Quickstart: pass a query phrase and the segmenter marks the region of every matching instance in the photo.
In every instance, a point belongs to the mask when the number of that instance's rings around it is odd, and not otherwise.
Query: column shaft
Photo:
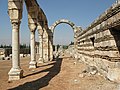
[[[23,0],[8,0],[8,15],[9,15],[12,26],[12,67],[8,74],[9,76],[9,81],[14,80],[19,80],[23,75],[23,71],[20,67],[20,58],[19,54],[20,50],[19,45],[20,41],[19,43],[19,32],[20,22],[22,18],[23,4]]]
[[[19,69],[20,68],[19,65],[20,67],[20,62],[19,49],[20,49],[19,46],[19,27],[18,29],[19,26],[16,27],[18,28],[13,28],[12,33],[12,64],[14,65],[12,65],[14,69]]]
[[[49,44],[51,45],[49,45],[50,47],[50,61],[54,60],[53,59],[53,41],[51,40]]]
[[[48,51],[49,53],[48,48],[49,50],[48,46],[49,48],[48,44],[49,45],[48,41],[49,43],[48,39],[48,35],[46,31],[44,31],[43,36],[43,56],[44,62],[48,62],[49,60],[49,54]]]
[[[17,23],[12,23],[13,30],[12,31],[12,67],[8,74],[9,75],[9,79],[10,81],[13,80],[18,80],[23,76],[23,72],[21,68],[20,67],[20,58],[19,54],[20,50],[19,45],[19,24]]]
[[[44,62],[43,57],[43,35],[39,35],[39,58],[38,63],[43,63]]]
[[[29,68],[36,68],[37,66],[36,60],[35,47],[35,31],[31,31],[30,35],[30,39],[31,41],[30,40],[31,50],[31,60],[29,64],[30,64]]]

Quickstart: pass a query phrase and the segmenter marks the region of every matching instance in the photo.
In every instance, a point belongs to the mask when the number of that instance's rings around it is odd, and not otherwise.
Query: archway
[[[64,46],[65,44],[65,46],[71,44],[71,42],[73,46],[74,37],[74,33],[73,30],[70,25],[64,23],[60,23],[62,24],[59,24],[55,27],[53,35],[54,36],[53,39],[53,45],[63,45]],[[62,47],[62,46],[61,46],[61,47]]]
[[[53,36],[55,28],[58,24],[64,23],[70,25],[72,27],[74,34],[74,48],[76,53],[74,55],[78,55],[76,54],[77,52],[77,32],[82,30],[81,27],[76,26],[74,23],[66,19],[61,19],[57,21],[51,26],[49,28],[51,31],[52,32],[50,36],[50,55],[52,59],[53,57]],[[77,56],[75,56],[75,57],[76,57]]]
[[[76,29],[76,27],[74,23],[66,19],[61,19],[57,21],[50,27],[50,29],[54,34],[54,30],[57,25],[63,23],[65,23],[69,25],[73,28],[74,34],[76,31],[75,27]]]

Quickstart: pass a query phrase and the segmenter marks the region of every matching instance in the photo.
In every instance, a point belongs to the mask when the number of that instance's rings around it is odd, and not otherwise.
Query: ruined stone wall
[[[101,15],[88,27],[84,30],[79,33],[78,38],[78,46],[79,60],[80,60],[91,66],[96,66],[98,68],[99,72],[106,76],[108,75],[109,69],[115,68],[119,68],[120,66],[120,2],[119,0],[114,4]]]

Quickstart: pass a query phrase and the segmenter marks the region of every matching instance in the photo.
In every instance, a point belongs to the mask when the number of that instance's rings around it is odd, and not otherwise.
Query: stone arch
[[[50,56],[51,55],[52,58],[53,56],[53,36],[55,27],[59,24],[64,23],[65,23],[71,26],[73,30],[74,34],[74,48],[76,53],[77,48],[77,33],[82,30],[82,28],[77,26],[72,22],[66,19],[59,19],[61,20],[57,20],[54,24],[53,22],[53,25],[49,27],[50,31],[52,32],[50,36],[50,40],[52,43],[50,46],[51,48],[50,52],[51,52]],[[77,58],[75,55],[73,56]],[[77,55],[78,54],[76,54],[76,55]]]
[[[49,29],[54,33],[54,30],[55,28],[58,24],[65,23],[71,26],[75,34],[76,30],[76,27],[74,23],[66,19],[59,19],[61,20],[57,20],[52,26],[51,25]]]

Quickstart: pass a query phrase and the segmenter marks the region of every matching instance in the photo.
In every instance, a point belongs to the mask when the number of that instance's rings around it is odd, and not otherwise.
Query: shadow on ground
[[[28,82],[25,83],[25,84],[17,86],[17,87],[9,89],[10,90],[39,90],[39,89],[44,87],[48,85],[50,80],[57,75],[60,71],[61,70],[62,58],[58,58],[55,62],[52,67],[42,71],[40,72],[48,71],[49,73],[43,77],[40,78],[34,81]]]

